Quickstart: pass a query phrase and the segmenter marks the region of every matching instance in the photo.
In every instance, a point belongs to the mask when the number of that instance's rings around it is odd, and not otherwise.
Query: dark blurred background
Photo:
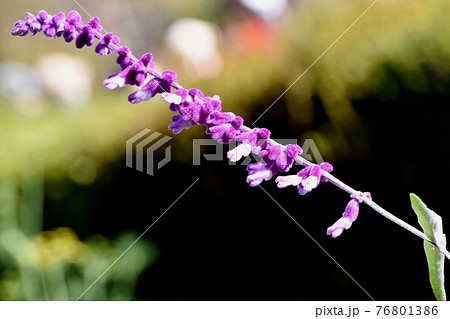
[[[86,23],[90,17],[73,1],[41,1],[1,1],[0,106],[0,299],[4,300],[75,300],[198,178],[198,182],[83,296],[82,300],[367,300],[371,299],[260,188],[247,187],[245,166],[202,159],[200,167],[193,165],[192,139],[209,138],[199,126],[175,136],[168,128],[172,114],[160,97],[134,106],[126,101],[133,88],[106,91],[101,81],[118,69],[113,55],[101,58],[90,48],[80,50],[60,39],[45,38],[43,34],[22,38],[9,36],[12,26],[26,11],[36,14],[42,8],[53,14],[78,9]],[[324,160],[333,164],[335,175],[356,189],[371,192],[375,201],[398,217],[417,227],[417,219],[410,206],[409,193],[413,192],[444,219],[444,232],[450,228],[448,205],[450,114],[449,106],[450,82],[449,1],[380,0],[254,125],[271,129],[273,138],[313,140]],[[206,95],[220,94],[224,109],[241,115],[249,126],[279,97],[344,30],[370,5],[371,1],[344,0],[262,1],[201,0],[129,1],[78,1],[90,15],[99,16],[105,29],[121,37],[121,44],[129,46],[136,56],[152,51],[157,70],[174,69],[182,86],[200,88]],[[329,183],[302,197],[292,188],[278,190],[273,179],[261,185],[375,300],[433,300],[422,241],[362,204],[358,220],[336,240],[326,235],[326,229],[341,216],[350,196]],[[171,136],[172,161],[151,176],[125,166],[125,141],[145,128]]]

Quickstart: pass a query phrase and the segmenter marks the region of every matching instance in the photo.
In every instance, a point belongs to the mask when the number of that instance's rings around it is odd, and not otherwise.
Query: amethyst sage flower
[[[287,172],[293,164],[295,158],[303,152],[299,145],[292,145],[290,144],[286,146],[280,145],[269,146],[265,149],[260,151],[261,160],[259,163],[249,164],[247,168],[249,174],[246,181],[253,187],[259,185],[263,180],[267,181],[273,176],[280,172]]]
[[[334,238],[338,237],[343,231],[350,228],[353,222],[357,219],[359,211],[359,205],[362,201],[361,196],[351,195],[351,199],[348,204],[341,218],[338,220],[331,226],[327,230],[327,234],[332,236]],[[362,195],[370,199],[372,199],[370,192],[366,192]]]
[[[321,182],[326,182],[326,179],[322,175],[322,171],[331,172],[333,169],[332,165],[324,161],[322,164],[316,165],[307,166],[295,175],[281,176],[277,177],[276,181],[278,188],[284,188],[288,186],[297,186],[300,195],[304,195],[309,192],[318,187]]]
[[[238,143],[237,147],[227,153],[227,157],[233,162],[239,161],[243,157],[247,157],[250,153],[259,154],[260,151],[265,145],[270,136],[270,131],[266,129],[255,128],[249,132],[241,132],[235,139]]]

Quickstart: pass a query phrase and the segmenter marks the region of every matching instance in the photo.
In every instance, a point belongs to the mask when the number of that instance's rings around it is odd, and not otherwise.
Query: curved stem
[[[389,220],[405,229],[424,240],[434,245],[450,260],[450,254],[445,247],[441,247],[431,240],[427,238],[425,234],[416,228],[412,226],[390,213],[370,199],[366,197],[363,193],[356,190],[341,181],[333,175],[323,170],[322,174],[328,181],[346,192],[352,195],[358,196],[365,204]],[[146,72],[156,78],[162,79],[162,74],[156,70],[148,66]],[[296,162],[306,167],[314,164],[298,155],[295,159]],[[115,44],[110,44],[110,49],[117,53],[121,45]],[[174,82],[170,85],[177,90],[184,89],[179,83]],[[244,125],[239,129],[243,132],[251,131],[252,129]],[[270,145],[281,145],[270,138],[266,141]],[[94,34],[97,39],[101,39],[102,35],[100,32],[95,31]],[[139,60],[134,55],[130,54],[131,59],[135,62]]]

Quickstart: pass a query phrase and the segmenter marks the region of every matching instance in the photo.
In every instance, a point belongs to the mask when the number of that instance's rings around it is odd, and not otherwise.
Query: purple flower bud
[[[297,145],[289,145],[285,146],[281,145],[268,146],[265,150],[260,152],[260,155],[265,162],[275,161],[278,171],[287,172],[293,164],[296,156],[302,153],[302,149]]]
[[[324,162],[319,165],[314,165],[308,166],[303,169],[295,175],[285,176],[281,176],[276,179],[279,188],[284,188],[288,186],[297,186],[300,195],[304,195],[309,192],[318,187],[321,182],[326,182],[327,180],[322,175],[323,171],[331,172],[333,168],[329,163]]]
[[[83,22],[81,17],[77,11],[73,10],[69,12],[66,18],[66,23],[76,26],[81,27],[83,26]]]
[[[206,123],[207,125],[212,126],[227,123],[231,122],[234,119],[235,115],[234,113],[230,112],[222,112],[216,111],[218,112],[212,112],[209,117]]]
[[[352,195],[352,199],[349,202],[341,218],[337,221],[331,226],[327,230],[327,234],[332,236],[332,238],[335,238],[342,234],[343,230],[349,229],[354,221],[357,219],[359,211],[359,205],[362,201],[363,198]],[[371,194],[365,191],[364,196],[372,200]]]
[[[123,71],[126,67],[127,67],[133,63],[131,56],[131,51],[128,47],[124,46],[122,47],[120,47],[117,52],[118,53],[118,57],[116,61],[117,64],[119,64]]]
[[[93,29],[99,32],[103,29],[102,28],[100,24],[100,19],[97,17],[93,17],[88,23],[92,28]]]
[[[258,135],[260,139],[269,139],[271,134],[271,132],[267,129],[263,128],[258,130]]]
[[[80,15],[75,10],[71,10],[67,16],[66,21],[64,24],[64,30],[62,33],[62,35],[67,43],[71,42],[74,40],[78,33],[77,29],[81,29],[84,25]]]
[[[308,192],[312,191],[313,189],[317,188],[320,183],[321,179],[321,167],[318,165],[311,165],[313,166],[309,166],[309,170],[303,172],[299,172],[298,176],[302,178],[302,180],[301,181],[297,187],[300,195],[304,195]]]
[[[230,140],[235,138],[236,135],[240,132],[240,128],[243,123],[243,119],[239,116],[235,116],[235,114],[228,112],[223,113],[218,111],[214,111],[216,112],[212,112],[206,122],[208,126],[206,133],[211,134],[214,139],[218,140],[219,143],[224,144],[228,144]]]
[[[168,103],[170,103],[169,109],[173,112],[179,111],[179,107],[182,103],[186,102],[189,97],[189,101],[192,101],[192,96],[191,98],[188,94],[188,90],[183,88],[184,89],[180,89],[173,93],[168,93],[166,92],[162,93],[162,98]]]
[[[170,70],[166,70],[168,71],[164,71],[161,73],[162,77],[162,84],[166,86],[164,89],[164,91],[168,91],[172,85],[172,83],[178,82],[177,81],[177,74],[174,72]],[[151,66],[153,68],[154,66],[155,65]]]
[[[205,99],[204,98],[204,95],[202,91],[198,89],[194,88],[191,88],[189,91],[189,95],[195,100],[196,97],[201,100]]]
[[[260,163],[253,163],[248,165],[247,168],[249,174],[246,180],[249,185],[249,186],[253,187],[258,185],[263,182],[261,181],[266,181],[270,179],[274,174],[273,171],[270,166],[267,166],[267,164],[262,162],[258,162]]]
[[[301,154],[303,151],[300,146],[296,145],[290,145],[292,144],[285,146],[285,153],[280,154],[276,160],[277,165],[280,171],[283,172],[288,171],[293,164],[294,161],[296,156]]]
[[[251,186],[259,185],[264,180],[268,180],[281,171],[286,172],[292,166],[296,156],[300,154],[302,150],[298,145],[289,145],[285,146],[281,145],[273,145],[259,152],[261,158],[261,162],[254,164],[250,164],[247,168],[249,175],[247,179]],[[266,135],[267,131],[262,134]]]
[[[27,35],[29,31],[29,27],[25,21],[21,20],[20,20],[16,22],[11,32],[11,35],[16,36],[23,36]]]
[[[65,27],[63,33],[64,34],[62,34],[66,42],[69,43],[74,40],[77,34],[77,30],[75,26],[70,24],[67,24],[66,22]]]
[[[217,111],[221,111],[222,109],[221,105],[221,101],[219,95],[215,95],[212,97],[205,97],[204,100],[205,102],[210,103],[213,109],[213,110]]]
[[[135,92],[128,97],[129,101],[134,104],[149,100],[157,94],[160,93],[170,93],[172,88],[171,86],[174,81],[176,81],[176,73],[172,71],[166,71],[162,72],[162,79],[153,78],[145,85],[144,85],[142,89]],[[143,60],[147,63],[150,63],[150,59],[149,61]]]
[[[42,25],[49,22],[49,21],[52,17],[52,16],[48,14],[45,10],[40,10],[36,18],[40,23]]]
[[[29,27],[29,31],[34,35],[38,32],[41,31],[41,24],[33,14],[27,12],[26,14],[25,12],[26,17],[25,21]]]
[[[185,102],[179,106],[179,110],[184,120],[191,119],[198,124],[204,124],[205,121],[210,112],[207,112],[205,117],[202,111],[203,111],[202,104],[199,102]]]
[[[151,61],[152,57],[151,53],[146,53],[148,54],[143,55],[140,60],[136,62],[131,64],[123,70],[121,72],[110,75],[103,83],[103,86],[109,90],[125,86],[126,84],[131,85],[135,85],[140,86],[144,82],[147,75],[147,67],[153,65]],[[145,100],[145,95],[150,93],[146,92],[153,89],[152,88],[151,80],[146,88],[145,86],[145,92],[140,90],[139,93],[135,92],[136,94],[129,97],[129,101],[135,101],[132,103],[138,103],[143,100]]]
[[[327,172],[330,173],[333,171],[333,167],[330,163],[324,162],[323,162],[319,164],[322,170]],[[323,183],[328,181],[322,174],[320,182],[322,182]]]
[[[105,56],[109,54],[111,51],[109,48],[109,46],[111,42],[114,44],[118,44],[120,41],[119,37],[114,36],[112,33],[108,32],[101,38],[98,44],[95,49],[95,52],[101,55],[101,56]]]
[[[194,89],[189,90],[181,89],[172,94],[168,93],[162,93],[163,99],[170,104],[170,110],[175,111],[173,112],[179,111],[184,121],[190,119],[197,124],[205,125],[212,111],[222,108],[220,107],[221,103],[218,96],[214,96],[213,98],[208,97],[204,97],[203,93],[200,90]]]
[[[80,49],[84,47],[85,45],[87,46],[91,46],[94,42],[95,37],[91,26],[89,25],[85,25],[82,29],[80,33],[77,35],[75,44],[76,48]]]
[[[173,123],[168,127],[174,132],[172,133],[176,134],[180,133],[183,129],[188,129],[195,125],[195,122],[190,119],[188,120],[184,120],[180,114],[177,114],[172,117],[172,121]]]
[[[64,29],[65,15],[63,12],[59,12],[58,14],[54,16],[51,19],[47,19],[42,26],[42,30],[44,34],[48,37],[61,36]]]
[[[75,39],[77,35],[77,28],[81,29],[84,25],[80,16],[77,11],[73,10],[74,11],[70,11],[65,20],[64,29],[63,33],[62,31],[62,36],[64,37],[65,41],[69,43]]]

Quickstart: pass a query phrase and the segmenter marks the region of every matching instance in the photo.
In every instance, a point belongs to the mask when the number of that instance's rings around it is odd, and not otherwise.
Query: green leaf
[[[443,232],[442,220],[441,217],[431,210],[423,203],[419,197],[411,193],[410,196],[412,207],[418,217],[419,223],[428,239],[433,242],[439,247],[444,248],[446,247],[446,238]],[[444,266],[445,256],[436,246],[424,240],[424,247],[429,268],[430,282],[434,293],[437,300],[442,301],[446,301],[446,296],[444,284]]]

